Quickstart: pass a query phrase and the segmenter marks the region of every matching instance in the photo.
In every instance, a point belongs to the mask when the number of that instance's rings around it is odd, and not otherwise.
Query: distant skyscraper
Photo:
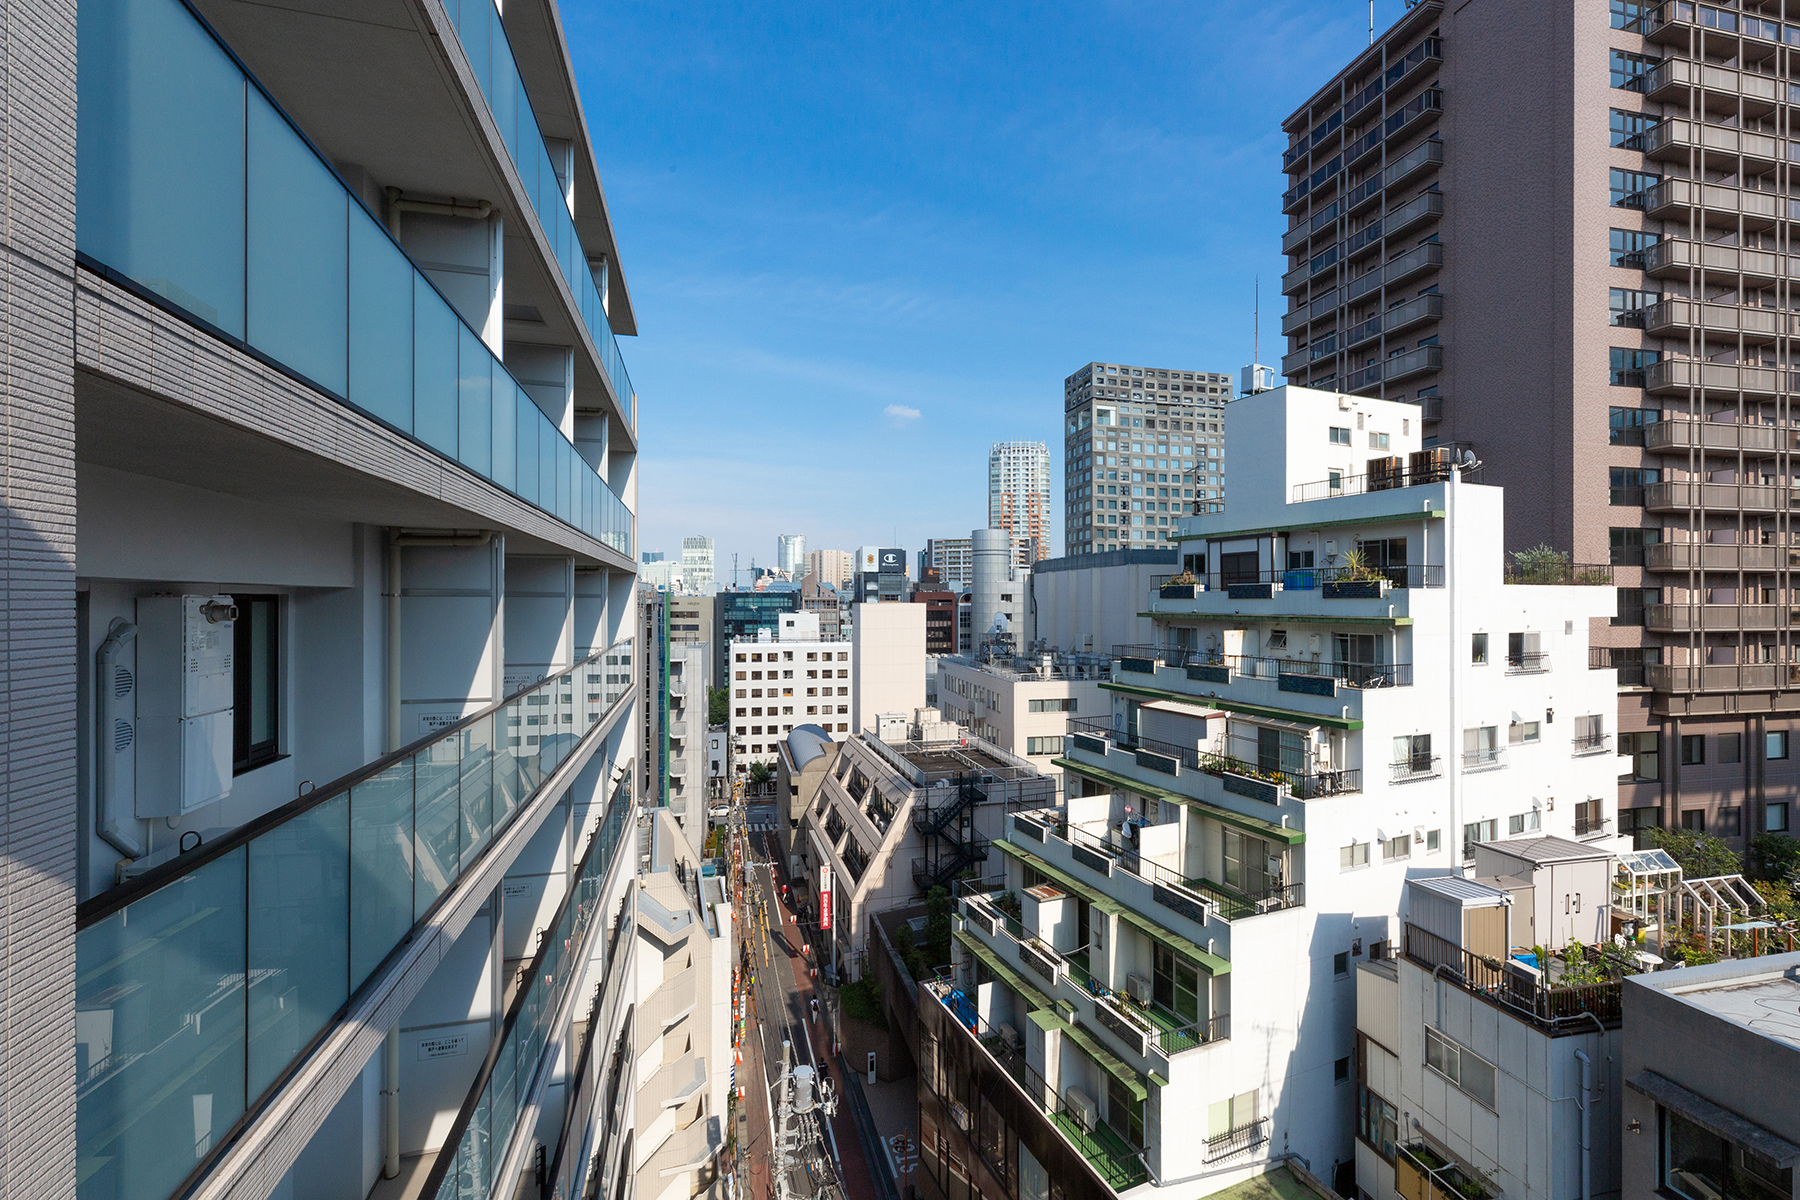
[[[711,595],[714,590],[714,542],[710,537],[691,536],[683,538],[681,577],[688,591],[698,595]]]
[[[797,581],[802,577],[806,559],[805,546],[805,536],[798,534],[778,535],[778,569]]]
[[[806,574],[818,577],[821,582],[840,588],[848,585],[854,573],[853,554],[844,551],[831,549],[823,549],[810,552],[806,555]]]
[[[1230,378],[1226,374],[1134,367],[1094,362],[1065,379],[1065,553],[1073,555],[1165,546],[1168,532],[1183,514],[1223,511],[1224,497],[1222,408],[1231,397]]]
[[[990,453],[988,481],[988,526],[1026,537],[1031,543],[1033,560],[1048,556],[1050,549],[1050,464],[1047,446],[1040,442],[1008,442],[994,444]]]

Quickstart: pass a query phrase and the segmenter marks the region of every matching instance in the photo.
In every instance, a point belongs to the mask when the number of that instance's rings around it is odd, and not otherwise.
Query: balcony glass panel
[[[249,992],[248,1095],[260,1095],[326,1024],[348,998],[349,797],[342,794],[256,838],[249,844],[248,943],[251,986]]]
[[[235,1135],[235,1126],[331,1023],[378,966],[414,932],[416,919],[462,875],[549,774],[596,723],[574,721],[575,684],[610,658],[629,662],[629,641],[594,655],[508,702],[372,766],[368,779],[327,785],[299,810],[214,842],[81,907],[77,933],[78,1147],[80,1200],[160,1200]],[[549,1011],[541,991],[520,1060],[535,1065]],[[628,803],[616,803],[600,835],[613,855],[622,837]],[[551,717],[528,734],[507,719],[528,709]],[[596,890],[581,890],[580,922],[592,918]],[[552,964],[569,941],[561,935],[547,943]],[[566,986],[565,972],[553,971],[539,985]],[[593,709],[594,716],[625,697],[623,690]],[[557,928],[581,936],[572,916]],[[504,747],[494,747],[495,730],[509,731]]]
[[[604,485],[592,509],[574,504],[573,475],[559,494],[520,461],[529,452],[534,470],[551,443],[561,443],[570,471],[589,473],[559,429],[533,423],[531,444],[495,426],[504,409],[523,417],[516,381],[324,162],[179,0],[98,0],[80,13],[77,247],[85,262],[224,335],[332,396],[344,400],[628,555],[632,514]]]
[[[341,397],[347,393],[347,194],[327,167],[255,88],[247,89],[247,155],[246,342],[328,391]]]
[[[233,337],[244,335],[244,78],[230,57],[178,3],[143,4],[128,0],[97,0],[81,6],[78,13],[80,126],[77,144],[77,245],[135,283]]]
[[[77,1193],[81,1200],[124,1200],[128,1197],[161,1197],[171,1193],[245,1110],[245,847],[239,847],[185,875],[179,886],[157,890],[82,932],[77,941]]]
[[[449,5],[461,40],[528,197],[549,242],[557,264],[574,297],[578,314],[594,339],[603,368],[628,419],[635,422],[632,385],[572,218],[564,184],[556,173],[519,72],[499,11],[490,0],[453,0]]]

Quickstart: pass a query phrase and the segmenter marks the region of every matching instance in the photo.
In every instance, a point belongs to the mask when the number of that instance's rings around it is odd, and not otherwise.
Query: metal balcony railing
[[[1571,741],[1572,755],[1578,756],[1602,752],[1610,745],[1610,735],[1602,732],[1574,736]]]
[[[1547,651],[1526,651],[1524,652],[1509,652],[1506,657],[1506,669],[1508,674],[1542,673],[1550,670],[1550,657]]]
[[[1189,650],[1175,647],[1116,645],[1113,649],[1121,670],[1132,671],[1140,664],[1192,668],[1216,667],[1229,675],[1276,680],[1283,676],[1332,679],[1348,687],[1367,688],[1410,686],[1412,682],[1412,664],[1319,661],[1263,656],[1226,655],[1213,651]],[[1225,677],[1217,682],[1229,682]]]
[[[1213,1163],[1247,1152],[1268,1140],[1269,1117],[1263,1117],[1206,1140],[1204,1162]]]
[[[1406,782],[1442,776],[1441,755],[1416,754],[1391,763],[1391,779],[1395,782]]]
[[[1170,759],[1186,769],[1222,777],[1227,774],[1238,775],[1288,789],[1296,798],[1309,799],[1321,796],[1361,792],[1361,769],[1287,771],[1232,755],[1201,751],[1198,747],[1172,744],[1110,728],[1104,719],[1070,718],[1070,732],[1106,739],[1122,750],[1143,751]]]
[[[1403,468],[1393,473],[1349,475],[1294,485],[1294,503],[1300,503],[1377,491],[1447,482],[1451,468],[1446,462],[1436,462],[1418,469]]]
[[[1545,983],[1546,976],[1517,969],[1517,965],[1470,952],[1409,922],[1404,925],[1404,953],[1419,964],[1459,983],[1465,990],[1482,997],[1553,1033],[1593,1027],[1588,1014],[1598,1018],[1603,1026],[1615,1029],[1622,1019],[1621,984],[1617,978],[1601,983],[1575,986],[1554,986]]]
[[[108,1033],[78,1043],[77,1153],[95,1165],[92,1186],[109,1194],[163,1197],[203,1175],[380,973],[536,798],[559,767],[630,693],[607,696],[602,660],[632,644],[628,639],[506,699],[287,804],[81,905],[77,911],[77,1008]],[[211,1095],[211,1108],[196,1132],[195,1094]]]
[[[1505,748],[1496,746],[1464,752],[1461,757],[1464,770],[1500,767],[1505,765]]]

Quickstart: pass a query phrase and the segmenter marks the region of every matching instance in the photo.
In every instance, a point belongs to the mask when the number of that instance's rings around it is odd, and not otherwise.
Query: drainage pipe
[[[395,1026],[388,1031],[384,1045],[383,1086],[381,1090],[383,1101],[382,1123],[383,1143],[382,1178],[395,1179],[400,1171],[399,1095],[400,1043],[397,1015]]]
[[[1590,1131],[1592,1096],[1592,1063],[1585,1050],[1576,1049],[1573,1056],[1580,1062],[1581,1078],[1581,1097],[1578,1103],[1581,1115],[1580,1122],[1580,1143],[1581,1151],[1580,1176],[1581,1200],[1591,1200],[1591,1154]]]
[[[470,219],[485,219],[495,211],[494,206],[486,200],[465,203],[426,201],[406,199],[401,189],[394,187],[384,188],[386,226],[396,241],[400,241],[400,214],[407,212]]]

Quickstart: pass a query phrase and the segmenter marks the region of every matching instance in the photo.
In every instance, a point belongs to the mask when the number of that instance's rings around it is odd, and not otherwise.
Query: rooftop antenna
[[[1260,277],[1256,276],[1254,284],[1253,301],[1253,350],[1252,363],[1260,363]]]
[[[1369,43],[1372,47],[1375,41],[1375,5],[1374,0],[1369,0],[1368,11],[1369,9]]]

